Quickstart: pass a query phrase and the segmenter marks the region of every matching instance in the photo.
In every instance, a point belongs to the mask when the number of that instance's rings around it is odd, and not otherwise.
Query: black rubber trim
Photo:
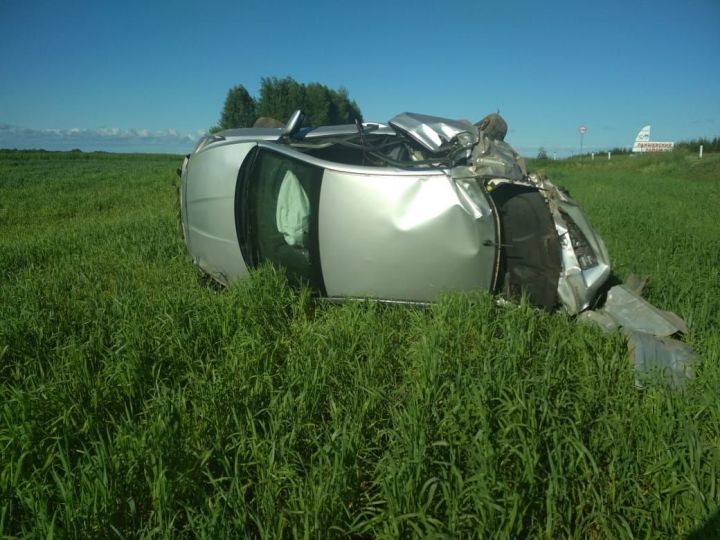
[[[248,268],[254,268],[258,265],[257,255],[253,249],[253,244],[251,240],[253,232],[251,224],[254,223],[254,215],[255,209],[251,209],[245,202],[249,199],[250,181],[250,174],[255,164],[260,149],[255,145],[246,156],[239,170],[236,185],[234,203],[234,208],[236,231],[241,254],[245,263]]]

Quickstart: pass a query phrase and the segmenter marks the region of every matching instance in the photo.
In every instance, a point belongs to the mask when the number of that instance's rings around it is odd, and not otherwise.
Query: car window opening
[[[329,139],[325,138],[316,142],[306,139],[290,143],[293,148],[299,151],[324,160],[350,165],[376,167],[419,168],[445,168],[452,165],[457,160],[451,149],[446,152],[442,152],[437,155],[428,156],[426,150],[422,148],[413,140],[401,135],[375,135],[366,131],[362,134],[354,134],[350,136]]]
[[[361,136],[355,135],[350,138],[340,138],[315,144],[308,142],[291,144],[295,149],[321,159],[338,163],[361,166],[387,167],[389,161],[405,162],[412,163],[412,155],[405,142],[397,137],[393,136],[387,137],[382,137],[367,135]]]
[[[240,211],[245,217],[241,233],[240,247],[248,253],[248,261],[252,267],[268,261],[279,268],[285,268],[290,284],[307,283],[315,292],[323,293],[319,254],[318,225],[319,199],[323,169],[271,151],[260,149],[249,172],[245,175],[241,174],[239,179],[245,194],[240,202]]]

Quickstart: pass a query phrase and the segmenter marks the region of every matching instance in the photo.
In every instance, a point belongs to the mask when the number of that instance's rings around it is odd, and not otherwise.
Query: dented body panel
[[[329,296],[371,297],[392,300],[433,301],[443,291],[480,289],[490,291],[495,270],[495,225],[489,202],[479,201],[484,206],[476,210],[458,197],[457,186],[447,174],[396,176],[380,174],[353,174],[329,170],[325,173],[320,203],[320,250],[326,289]]]

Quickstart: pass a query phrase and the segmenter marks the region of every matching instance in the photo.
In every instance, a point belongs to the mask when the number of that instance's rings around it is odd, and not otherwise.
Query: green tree
[[[547,152],[546,152],[545,148],[541,146],[538,151],[537,158],[537,159],[542,160],[547,160],[548,158]]]
[[[307,84],[299,83],[290,77],[279,79],[275,77],[270,77],[261,79],[260,97],[257,104],[257,116],[270,117],[285,122],[296,109],[303,109],[306,115],[305,124],[315,126],[354,123],[355,119],[362,120],[362,114],[356,102],[349,99],[348,91],[344,88],[333,90],[324,85],[317,83],[311,83]]]
[[[258,102],[257,111],[259,116],[270,117],[285,122],[296,109],[303,108],[305,99],[305,87],[290,77],[279,79],[275,77],[266,77],[261,79],[260,98]]]
[[[252,127],[256,117],[256,104],[254,99],[242,85],[238,85],[231,88],[228,92],[222,112],[219,124],[219,129],[228,129],[244,127]]]
[[[305,101],[303,109],[306,115],[306,122],[310,125],[321,126],[331,124],[330,115],[331,95],[329,89],[325,86],[318,83],[310,83],[306,85]]]
[[[343,124],[354,123],[356,119],[362,121],[363,119],[362,114],[357,104],[354,100],[350,100],[348,92],[346,88],[342,87],[340,89],[331,91],[331,124]]]

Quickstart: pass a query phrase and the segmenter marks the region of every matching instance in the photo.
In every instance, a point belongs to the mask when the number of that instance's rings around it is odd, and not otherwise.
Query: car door
[[[498,258],[496,217],[490,202],[473,179],[454,179],[444,170],[409,171],[387,168],[333,166],[325,170],[320,200],[319,229],[320,255],[326,292],[331,297],[371,297],[389,300],[426,302],[436,300],[439,293],[454,290],[492,290],[497,276]]]

